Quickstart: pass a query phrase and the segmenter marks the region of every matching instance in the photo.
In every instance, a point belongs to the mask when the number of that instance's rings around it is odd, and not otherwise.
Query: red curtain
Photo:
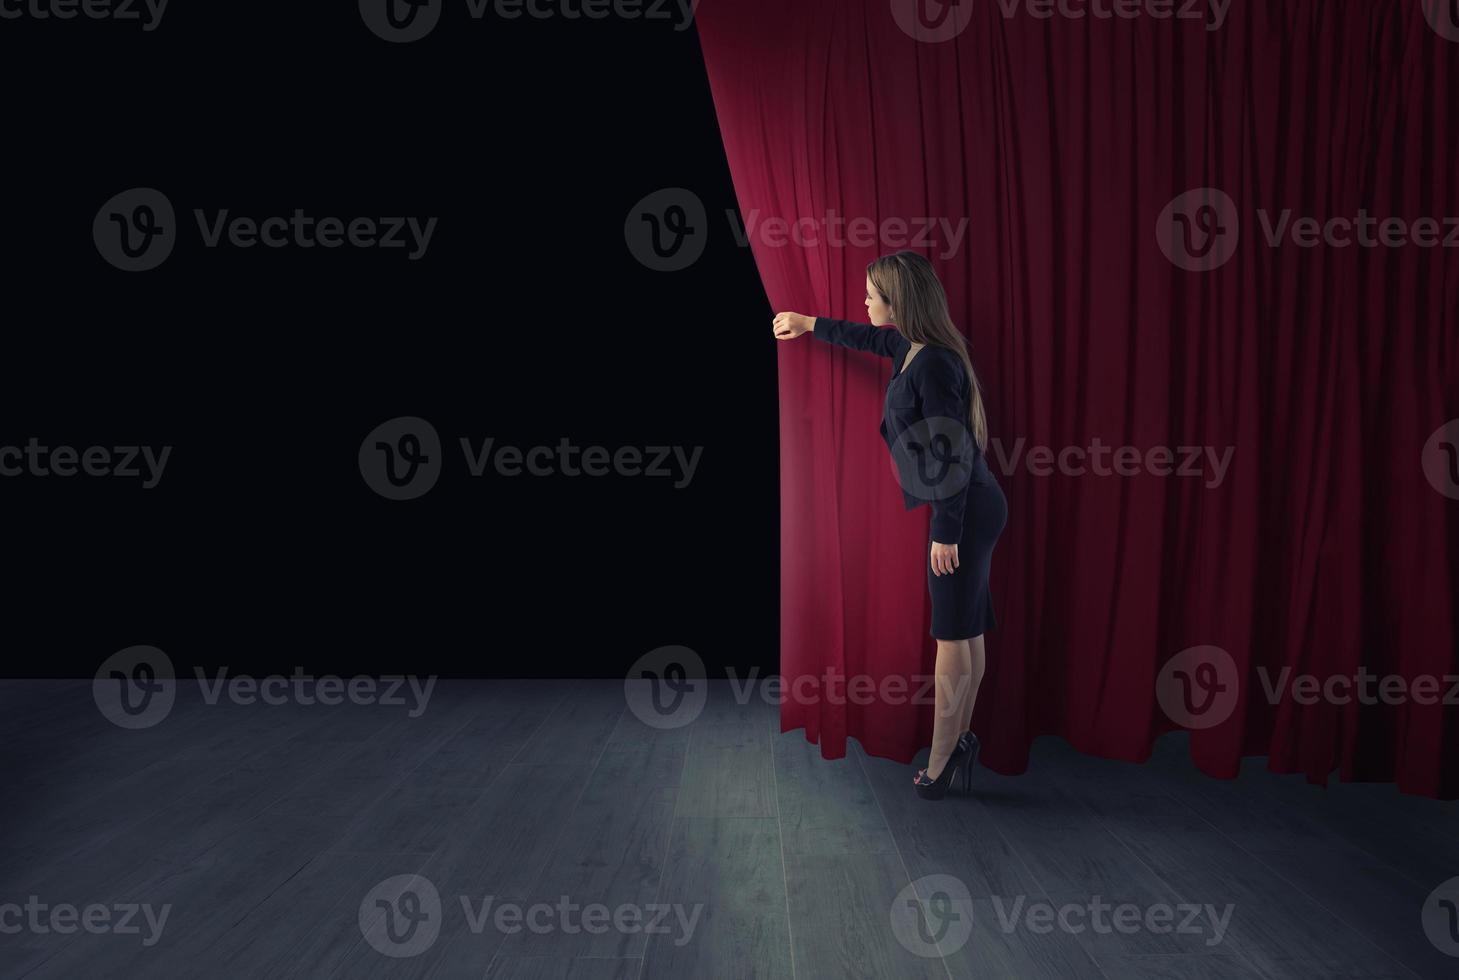
[[[1241,0],[1199,4],[1203,22],[1147,13],[1191,6],[1149,4],[1132,18],[1060,15],[1118,6],[1066,0],[1046,19],[1018,0],[941,5],[924,0],[700,0],[696,23],[741,214],[772,309],[863,320],[864,265],[876,255],[910,246],[934,261],[985,387],[991,423],[990,463],[1009,499],[1010,519],[994,558],[995,630],[975,717],[986,765],[1008,774],[1024,770],[1033,737],[1057,733],[1085,753],[1140,762],[1156,736],[1178,726],[1164,700],[1173,676],[1235,679],[1234,704],[1220,724],[1192,726],[1191,754],[1207,774],[1234,776],[1241,755],[1268,755],[1270,768],[1326,779],[1395,781],[1405,793],[1459,796],[1459,706],[1327,686],[1337,697],[1268,696],[1265,688],[1309,674],[1320,684],[1363,671],[1408,682],[1457,675],[1455,604],[1459,567],[1459,501],[1445,494],[1459,414],[1456,248],[1359,244],[1361,215],[1402,219],[1425,241],[1448,239],[1459,210],[1459,28],[1445,35],[1446,0]],[[876,755],[906,761],[931,740],[931,704],[910,707],[887,678],[932,673],[926,574],[927,508],[905,513],[877,426],[889,362],[815,341],[774,342],[768,318],[745,335],[779,348],[783,731],[801,727],[829,759],[843,756],[848,735]],[[1178,472],[1195,469],[1186,447],[1207,447],[1200,475],[1164,475],[1160,453],[1111,476],[1092,472],[1095,447],[1169,448]],[[932,36],[913,37],[919,5],[948,15]],[[1336,244],[1307,247],[1305,217],[1327,224]],[[1192,668],[1197,646],[1230,664]],[[877,692],[834,689],[847,676]],[[1197,187],[1219,189],[1196,200],[1174,200]]]

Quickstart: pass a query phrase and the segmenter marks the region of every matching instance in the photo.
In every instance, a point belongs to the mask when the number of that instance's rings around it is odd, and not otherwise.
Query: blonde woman
[[[989,587],[993,548],[1007,521],[1007,501],[985,461],[988,430],[981,389],[964,340],[952,322],[944,291],[929,261],[916,252],[902,251],[876,259],[866,267],[866,307],[870,324],[783,312],[773,318],[775,337],[787,341],[809,332],[831,343],[892,359],[892,374],[885,396],[881,433],[896,464],[907,510],[928,503],[932,511],[928,547],[928,585],[932,602],[931,635],[937,640],[934,733],[927,766],[913,778],[917,793],[928,799],[942,799],[959,768],[967,790],[980,743],[970,729],[974,701],[987,664],[983,634],[996,626]]]

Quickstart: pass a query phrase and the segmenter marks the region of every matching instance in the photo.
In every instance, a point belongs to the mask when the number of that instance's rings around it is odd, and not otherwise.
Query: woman
[[[918,793],[926,798],[941,799],[959,768],[966,789],[980,743],[970,729],[974,701],[987,664],[983,634],[996,625],[988,588],[992,549],[1007,521],[1007,502],[986,463],[987,421],[980,388],[964,339],[952,323],[945,294],[928,259],[912,251],[902,251],[878,258],[866,268],[866,305],[870,325],[782,311],[773,318],[774,336],[785,341],[810,332],[828,342],[890,358],[894,368],[886,393],[881,431],[896,464],[906,509],[931,504],[927,581],[932,601],[931,635],[936,639],[936,716],[928,765],[913,778]]]

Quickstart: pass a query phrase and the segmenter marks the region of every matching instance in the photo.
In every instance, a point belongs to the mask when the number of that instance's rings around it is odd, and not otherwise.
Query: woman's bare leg
[[[941,773],[947,760],[956,747],[958,737],[963,730],[963,708],[969,702],[972,685],[969,640],[948,641],[938,639],[935,669],[935,713],[932,746],[926,770],[927,779],[936,779]]]
[[[959,731],[971,730],[972,718],[975,702],[986,668],[986,651],[984,638],[981,634],[967,641],[970,649],[970,681],[967,688],[964,704],[959,716],[963,722]]]

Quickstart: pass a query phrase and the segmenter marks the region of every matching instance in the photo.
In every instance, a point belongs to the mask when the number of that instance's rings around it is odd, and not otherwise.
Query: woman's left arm
[[[961,539],[967,495],[963,492],[971,475],[974,460],[963,457],[977,450],[969,424],[970,405],[968,400],[970,388],[966,372],[955,356],[935,356],[922,375],[919,390],[920,407],[931,438],[946,436],[951,443],[950,449],[952,464],[942,471],[941,480],[956,481],[956,485],[937,485],[930,503],[932,509],[931,536],[934,542],[955,546]]]

